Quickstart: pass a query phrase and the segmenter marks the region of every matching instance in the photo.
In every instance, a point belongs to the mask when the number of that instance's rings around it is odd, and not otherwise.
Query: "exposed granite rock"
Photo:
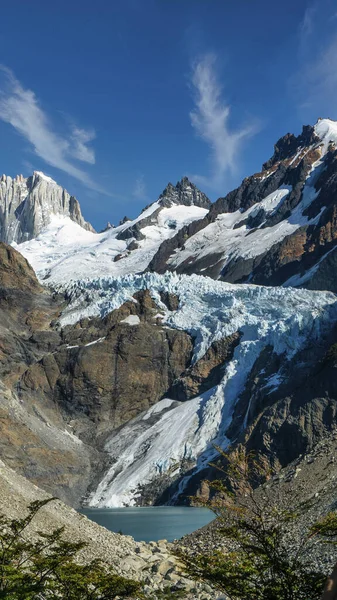
[[[164,291],[160,292],[160,298],[161,300],[170,311],[174,311],[178,309],[179,305],[179,299],[177,295],[175,294]]]
[[[315,133],[314,126],[307,125],[303,126],[302,133],[297,137],[290,133],[280,138],[274,147],[274,154],[263,166],[263,170],[268,170],[278,162],[286,159],[292,156],[296,151],[299,148],[311,145],[318,142],[319,140]]]
[[[84,228],[94,232],[91,225],[85,221],[82,215],[78,201],[65,190],[50,178],[38,172],[34,172],[33,176],[26,179],[20,174],[14,179],[4,174],[0,179],[0,240],[9,244],[14,241],[19,243],[36,237],[45,226],[50,222],[53,215],[67,216]]]
[[[184,332],[161,327],[160,320],[156,316],[158,309],[147,292],[136,294],[137,303],[129,302],[103,319],[83,320],[73,328],[66,328],[62,335],[65,345],[31,366],[20,378],[20,389],[29,394],[40,397],[47,393],[72,421],[75,432],[85,439],[106,433],[118,427],[148,408],[163,397],[174,381],[189,365],[193,348],[193,343],[189,335]],[[130,315],[139,319],[138,325],[127,322]]]
[[[19,288],[23,291],[36,292],[43,292],[42,286],[40,285],[32,268],[24,257],[12,247],[0,242],[0,287],[10,289],[15,288]]]
[[[224,339],[213,342],[202,358],[189,368],[175,381],[168,392],[168,396],[179,401],[183,401],[195,397],[219,384],[223,376],[223,372],[226,362],[232,359],[234,350],[240,340],[240,334],[236,333]]]

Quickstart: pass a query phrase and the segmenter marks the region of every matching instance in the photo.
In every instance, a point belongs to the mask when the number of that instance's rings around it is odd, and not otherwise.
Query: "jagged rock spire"
[[[168,208],[174,204],[181,205],[192,206],[192,205],[207,209],[211,206],[211,202],[206,195],[197,188],[187,177],[183,177],[175,186],[171,183],[168,184],[158,199],[161,205]]]

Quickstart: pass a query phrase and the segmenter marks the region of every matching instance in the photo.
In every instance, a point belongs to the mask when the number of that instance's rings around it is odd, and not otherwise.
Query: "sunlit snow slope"
[[[178,229],[207,214],[208,210],[197,206],[186,206],[174,205],[168,208],[162,208],[156,201],[137,218],[133,220],[99,234],[87,231],[66,217],[56,216],[52,217],[50,224],[34,239],[16,246],[19,251],[27,258],[41,280],[46,280],[50,283],[57,283],[74,279],[89,278],[108,275],[116,276],[144,271],[163,240],[172,237]],[[138,247],[130,249],[130,243],[133,238],[119,239],[122,233],[154,214],[153,221],[141,229],[142,239],[136,241]]]
[[[243,285],[239,286],[215,281],[207,277],[170,274],[160,275],[148,273],[144,275],[132,275],[116,279],[108,278],[70,284],[59,288],[67,293],[70,305],[63,317],[63,324],[77,321],[80,317],[99,314],[103,316],[129,299],[140,289],[149,289],[158,304],[166,313],[164,325],[189,331],[195,338],[195,361],[202,356],[213,341],[224,338],[239,331],[242,337],[232,359],[224,368],[222,381],[218,386],[196,398],[182,403],[164,399],[141,416],[130,422],[106,442],[106,449],[112,457],[112,465],[89,501],[94,506],[117,506],[136,503],[140,488],[164,473],[178,474],[182,460],[199,469],[211,458],[213,443],[227,445],[226,431],[231,421],[232,411],[254,362],[268,344],[278,355],[282,354],[289,359],[309,341],[314,342],[337,321],[337,302],[334,294],[301,290]],[[160,302],[160,290],[178,294],[180,301],[178,311],[171,312]],[[274,373],[266,385],[271,389],[278,383],[278,373]]]

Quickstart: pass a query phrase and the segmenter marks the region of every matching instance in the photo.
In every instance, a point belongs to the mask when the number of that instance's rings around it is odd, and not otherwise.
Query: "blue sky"
[[[0,53],[0,171],[12,176],[22,172],[27,177],[34,170],[41,170],[50,175],[80,200],[83,214],[99,230],[108,220],[115,223],[125,215],[136,216],[144,205],[156,199],[167,183],[187,175],[214,200],[239,184],[242,178],[258,170],[273,152],[273,145],[279,137],[289,131],[299,134],[302,124],[315,122],[319,116],[337,117],[337,2],[330,0],[315,2],[285,0],[279,4],[264,0],[227,2],[223,0],[60,0],[56,3],[37,0],[13,0],[1,6]]]

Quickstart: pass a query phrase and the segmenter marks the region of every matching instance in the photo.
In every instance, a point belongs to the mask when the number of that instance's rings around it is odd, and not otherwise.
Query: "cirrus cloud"
[[[95,133],[92,129],[87,130],[73,125],[68,135],[63,136],[53,130],[53,126],[48,116],[42,108],[34,92],[29,89],[25,89],[17,79],[11,70],[4,66],[0,65],[3,82],[0,92],[0,119],[9,124],[31,144],[35,153],[49,165],[65,172],[80,181],[90,189],[106,194],[111,195],[94,181],[86,171],[74,164],[73,159],[90,164],[95,164],[95,155],[93,149],[87,145],[95,138]]]
[[[235,173],[240,152],[245,141],[259,131],[256,122],[234,130],[229,127],[230,111],[230,106],[224,103],[221,97],[222,89],[217,77],[215,68],[216,56],[208,53],[193,65],[191,80],[195,105],[190,115],[192,125],[198,135],[209,145],[211,153],[211,174],[207,176],[193,175],[195,180],[216,189],[222,186],[227,173]]]

